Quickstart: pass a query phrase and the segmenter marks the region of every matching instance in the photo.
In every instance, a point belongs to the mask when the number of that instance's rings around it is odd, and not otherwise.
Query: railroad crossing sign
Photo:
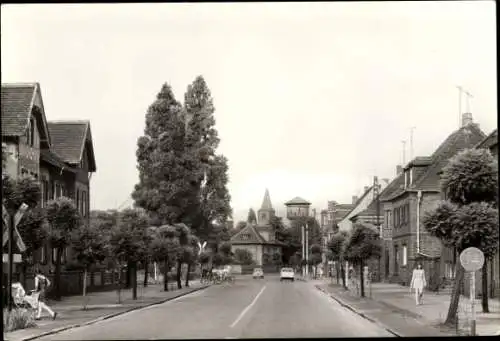
[[[16,213],[14,217],[14,224],[13,229],[14,227],[13,235],[20,252],[24,252],[26,249],[26,247],[17,228],[17,226],[21,220],[28,207],[27,205],[23,203]],[[9,239],[9,222],[10,218],[5,206],[2,206],[3,230],[3,238],[2,247],[5,246]]]
[[[200,242],[198,242],[199,250],[198,254],[200,255],[204,250],[206,246],[207,242],[205,240],[202,245]]]
[[[474,272],[482,268],[484,263],[484,255],[482,251],[477,248],[473,247],[469,247],[461,252],[460,257],[460,261],[465,270],[469,272]]]

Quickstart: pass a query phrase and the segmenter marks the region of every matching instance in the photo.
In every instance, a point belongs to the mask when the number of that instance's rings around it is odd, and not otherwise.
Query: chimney
[[[364,186],[364,192],[362,193],[366,193],[369,189],[369,186]]]
[[[469,125],[473,123],[472,114],[470,113],[463,113],[462,116],[462,127],[468,126]]]
[[[403,167],[401,165],[397,165],[396,172],[397,177],[399,175],[403,172]]]
[[[358,201],[358,197],[356,196],[352,196],[352,204],[354,204]]]

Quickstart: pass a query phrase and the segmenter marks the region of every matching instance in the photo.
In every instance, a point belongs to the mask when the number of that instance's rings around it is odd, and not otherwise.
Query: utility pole
[[[467,113],[470,113],[470,99],[474,97],[473,96],[470,92],[463,90],[464,94],[465,92],[466,98],[466,109]]]
[[[403,169],[406,165],[406,140],[402,140],[404,141],[401,141],[403,145],[403,161],[402,159]]]
[[[302,235],[302,260],[304,260],[306,259],[305,254],[305,226],[303,225],[301,229]],[[305,277],[305,267],[306,266],[302,265],[302,276]]]
[[[413,160],[414,156],[414,152],[413,147],[414,149],[413,142],[413,132],[416,127],[415,128],[414,126],[410,128],[410,161]]]
[[[458,126],[459,128],[461,127],[461,123],[462,107],[461,109],[462,101],[462,94],[463,90],[461,86],[456,86],[456,87],[459,91],[459,96],[458,107],[459,111],[458,120]]]
[[[309,274],[309,266],[308,262],[309,258],[308,256],[309,252],[308,233],[309,228],[308,223],[306,223],[305,232],[305,243],[306,247],[305,251],[306,265],[306,276],[310,275]]]

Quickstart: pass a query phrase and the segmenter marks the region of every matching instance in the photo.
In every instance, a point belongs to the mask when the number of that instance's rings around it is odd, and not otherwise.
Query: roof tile
[[[2,84],[1,91],[1,113],[2,135],[7,136],[19,136],[24,134],[26,130],[28,122],[28,118],[31,111],[32,102],[35,94],[36,86],[35,84]]]
[[[65,162],[72,163],[79,163],[81,159],[89,125],[89,121],[49,121],[48,123],[49,131],[51,136],[52,148],[55,153],[62,157]]]

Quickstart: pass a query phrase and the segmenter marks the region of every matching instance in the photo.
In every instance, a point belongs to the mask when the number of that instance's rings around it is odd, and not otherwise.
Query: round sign
[[[482,268],[484,263],[484,255],[482,251],[477,248],[473,247],[469,247],[461,252],[460,257],[460,261],[465,270],[471,272],[476,271]]]

